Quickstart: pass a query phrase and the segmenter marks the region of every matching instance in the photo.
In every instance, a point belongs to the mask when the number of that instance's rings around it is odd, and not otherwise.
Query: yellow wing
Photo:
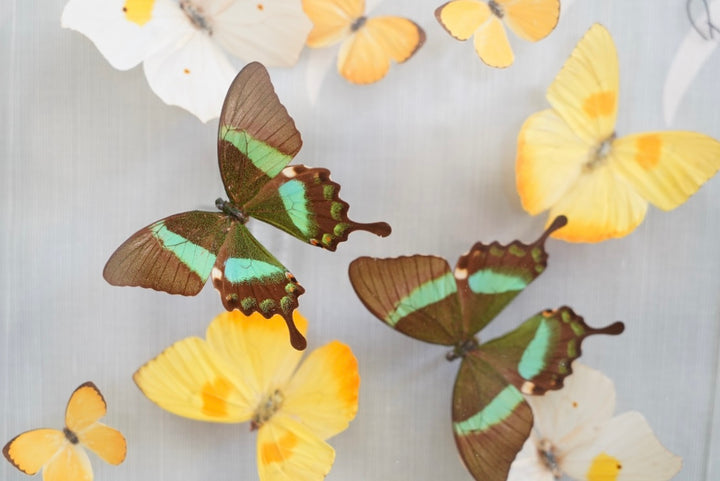
[[[25,432],[17,436],[7,443],[3,449],[3,453],[10,463],[20,470],[31,475],[35,474],[43,468],[50,460],[54,456],[63,448],[67,441],[63,432],[53,429],[38,429]]]
[[[80,443],[95,453],[108,463],[116,465],[124,461],[126,454],[126,440],[120,432],[97,421],[106,415],[106,403],[98,388],[91,382],[86,382],[80,386],[73,392],[67,405],[65,419],[67,428],[77,437]]]
[[[312,22],[313,27],[306,42],[309,47],[325,47],[338,42],[350,35],[353,24],[363,16],[365,8],[365,0],[303,0],[302,5],[305,12]]]
[[[253,396],[257,393],[267,393],[286,384],[295,370],[303,354],[281,340],[287,333],[286,323],[279,314],[268,319],[257,313],[247,316],[236,310],[229,312],[223,312],[212,321],[207,330],[207,344],[214,354],[223,359],[226,365],[231,366],[235,377],[247,390],[246,396]],[[293,322],[304,337],[307,331],[308,322],[296,309],[293,313]]]
[[[671,210],[683,203],[720,169],[720,142],[701,133],[676,131],[638,134],[623,137],[615,140],[612,144],[610,154],[613,163],[622,175],[642,197],[663,210]]]
[[[507,26],[518,36],[523,39],[533,42],[540,40],[550,34],[556,26],[560,15],[560,4],[559,0],[495,0],[503,14],[502,18]]]
[[[617,54],[614,43],[608,31],[602,25],[594,24],[579,42],[561,70],[547,91],[547,98],[554,109],[576,135],[589,144],[598,147],[613,136],[616,122],[619,88],[619,78]]]
[[[454,0],[439,7],[435,10],[435,15],[440,24],[454,37],[460,40],[466,40],[474,34],[474,46],[477,54],[483,62],[492,67],[501,68],[510,66],[514,61],[514,56],[501,19],[493,13],[486,2],[475,0]]]
[[[358,406],[358,394],[360,380],[357,361],[349,347],[337,341],[334,341],[312,352],[299,368],[285,392],[285,401],[281,410],[295,419],[301,419],[303,424],[314,434],[324,440],[344,430],[355,416]]]
[[[389,70],[392,60],[399,63],[405,62],[422,46],[425,40],[425,33],[417,24],[405,18],[392,16],[385,16],[366,19],[355,23],[352,30],[354,33],[342,43],[337,62],[338,70],[342,76],[352,83],[361,84],[373,83],[383,78]]]
[[[251,418],[254,406],[253,394],[245,387],[243,380],[239,379],[233,366],[229,365],[209,348],[208,343],[201,339],[193,337],[176,342],[157,357],[138,369],[132,378],[146,396],[162,408],[177,415],[198,420],[229,423],[242,422]]]
[[[260,427],[257,440],[257,462],[260,481],[320,481],[325,478],[333,463],[335,455],[334,449],[303,425],[287,416],[277,413],[266,423]]]

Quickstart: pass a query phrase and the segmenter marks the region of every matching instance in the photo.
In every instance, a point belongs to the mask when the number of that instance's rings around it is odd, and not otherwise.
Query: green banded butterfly
[[[262,64],[256,62],[247,65],[232,82],[222,108],[219,124],[218,145],[219,169],[229,200],[217,199],[216,205],[220,212],[191,211],[167,217],[141,229],[122,244],[107,261],[103,274],[110,285],[139,286],[186,296],[197,295],[210,276],[227,311],[238,309],[247,315],[257,312],[267,318],[280,313],[289,327],[291,345],[300,350],[305,348],[306,340],[293,324],[292,314],[304,289],[287,269],[255,239],[245,225],[251,217],[264,221],[312,245],[333,251],[355,230],[365,230],[384,237],[391,233],[390,225],[383,222],[364,224],[353,222],[347,216],[349,205],[338,197],[340,186],[331,180],[327,169],[288,164],[300,150],[302,141],[294,122],[278,99],[267,71]]]
[[[598,329],[589,326],[568,306],[537,313],[508,334],[481,344],[475,335],[482,329],[531,282],[546,269],[548,255],[543,245],[549,234],[567,224],[565,216],[559,216],[538,240],[528,245],[516,240],[508,245],[476,243],[467,254],[461,256],[453,271],[446,260],[435,256],[417,255],[386,259],[362,257],[350,263],[349,276],[353,287],[363,304],[380,320],[401,333],[422,341],[452,347],[446,357],[450,360],[463,358],[455,381],[452,404],[452,428],[458,450],[466,466],[475,479],[486,481],[505,481],[512,462],[528,437],[533,423],[532,411],[522,395],[543,393],[561,388],[565,377],[572,373],[571,362],[580,356],[582,340],[593,334],[619,335],[625,328],[621,321]]]

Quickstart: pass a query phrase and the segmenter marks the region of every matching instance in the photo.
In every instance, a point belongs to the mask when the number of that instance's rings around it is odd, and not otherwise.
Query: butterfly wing
[[[498,68],[505,68],[513,63],[514,57],[502,20],[493,13],[486,2],[477,0],[453,0],[437,8],[435,12],[436,18],[449,34],[460,40],[466,40],[474,35],[474,46],[477,54],[483,62],[490,66]]]
[[[671,210],[683,203],[720,169],[720,142],[708,136],[693,132],[675,131],[637,134],[616,139],[611,146],[611,161],[620,173],[644,199],[664,210]]]
[[[456,444],[463,462],[474,478],[479,480],[498,481],[506,479],[511,463],[530,433],[533,421],[532,412],[518,389],[512,385],[489,363],[471,351],[463,360],[454,385],[452,407],[452,425]]]
[[[610,139],[614,132],[616,121],[619,90],[619,72],[616,48],[609,32],[601,24],[594,24],[578,43],[571,55],[547,91],[547,98],[553,108],[569,127],[571,131],[589,146],[598,148],[601,142]],[[580,164],[588,159],[579,159]]]
[[[308,427],[313,434],[324,440],[344,430],[355,416],[357,411],[360,379],[357,360],[348,346],[337,341],[333,341],[318,349],[314,350],[300,366],[285,390],[285,399],[282,410],[294,419],[301,419],[304,426]]]
[[[444,345],[453,345],[464,339],[461,323],[461,314],[455,277],[444,259],[433,256],[413,255],[415,256],[384,259],[362,257],[355,260],[349,265],[349,275],[352,286],[365,307],[379,319],[391,327],[413,338],[427,342]]]
[[[322,479],[327,475],[334,461],[335,455],[334,449],[305,426],[292,418],[277,412],[271,419],[259,428],[257,442],[257,464],[260,481],[283,481],[287,480],[310,481]]]
[[[409,19],[395,16],[382,16],[359,20],[359,26],[353,25],[353,34],[342,43],[338,56],[337,67],[341,75],[351,82],[357,84],[366,84],[378,81],[384,77],[389,70],[392,61],[402,63],[408,60],[424,43],[426,37],[423,29]]]
[[[581,345],[586,337],[596,334],[618,335],[624,331],[624,325],[620,321],[601,328],[592,328],[585,323],[582,317],[578,315],[569,307],[564,306],[554,310],[547,310],[533,316],[516,329],[505,335],[490,341],[480,346],[480,355],[488,360],[498,372],[525,394],[542,394],[549,390],[556,390],[562,387],[564,378],[572,372],[571,363],[581,355]]]
[[[230,227],[226,239],[219,251],[212,272],[213,286],[219,291],[224,307],[229,311],[237,308],[247,315],[257,311],[267,318],[279,313],[287,322],[292,344],[298,349],[304,349],[306,342],[293,323],[292,314],[298,305],[297,297],[304,293],[304,289],[290,272],[266,249],[260,244],[243,224],[235,221]]]
[[[572,479],[585,480],[607,480],[667,481],[680,471],[683,460],[669,451],[659,442],[646,420],[640,413],[632,411],[624,413],[611,419],[600,429],[592,443],[587,443],[568,452],[560,461],[560,466]]]
[[[296,63],[312,25],[310,21],[304,13],[298,0],[280,0],[249,2],[221,2],[206,0],[200,2],[194,0],[194,4],[206,9],[213,20],[212,38],[233,55],[247,61],[258,61],[270,66],[291,66]]]
[[[230,218],[224,214],[196,211],[192,211],[167,217],[140,230],[123,243],[112,255],[106,264],[103,273],[104,278],[112,285],[125,286],[139,286],[167,292],[172,294],[195,295],[202,289],[215,263],[217,253],[222,245],[231,223]]]
[[[365,8],[365,0],[303,0],[302,5],[305,12],[314,25],[307,39],[307,45],[312,48],[325,47],[338,42],[350,35],[353,23],[363,16]]]
[[[246,212],[251,216],[269,223],[310,244],[334,251],[339,243],[345,241],[351,232],[357,230],[365,230],[384,237],[390,234],[392,228],[386,223],[382,222],[367,224],[355,223],[347,217],[348,204],[339,198],[340,185],[330,180],[330,173],[327,169],[306,167],[301,165],[293,165],[282,170],[280,174],[264,185],[260,192],[246,204]]]
[[[108,463],[116,465],[122,462],[126,458],[126,440],[120,432],[97,421],[106,415],[106,403],[98,388],[91,382],[86,382],[77,388],[72,394],[66,408],[65,420],[67,428],[75,434],[81,444],[94,452]]]
[[[3,453],[7,460],[22,472],[32,475],[38,472],[59,452],[64,448],[67,441],[62,431],[51,429],[37,429],[22,433],[11,440],[4,446]]]
[[[529,245],[516,240],[506,246],[495,242],[488,245],[478,242],[464,255],[459,258],[454,273],[462,306],[463,331],[467,337],[479,331],[486,325],[530,283],[546,269],[548,255],[544,246],[545,240],[555,231],[562,228],[568,221],[560,215],[537,240]]]
[[[163,409],[177,415],[197,420],[228,423],[242,422],[250,419],[254,410],[252,392],[247,389],[244,381],[236,376],[237,369],[215,353],[204,340],[192,337],[177,342],[165,350],[161,354],[138,369],[133,376],[134,381],[144,395]]]
[[[495,2],[503,12],[503,20],[508,27],[517,35],[522,39],[534,42],[542,39],[551,33],[557,25],[560,13],[560,4],[559,0],[495,0]]]
[[[239,208],[255,196],[262,186],[281,172],[301,148],[302,141],[293,121],[277,97],[266,69],[261,63],[253,62],[244,67],[232,83],[225,99],[219,121],[218,155],[220,170],[225,189],[232,203]]]
[[[158,47],[158,43],[162,41],[162,33],[154,19],[164,16],[172,6],[172,2],[161,0],[151,2],[139,0],[99,2],[92,0],[70,0],[63,10],[61,21],[63,27],[78,31],[89,38],[112,66],[120,70],[130,69],[141,62]]]

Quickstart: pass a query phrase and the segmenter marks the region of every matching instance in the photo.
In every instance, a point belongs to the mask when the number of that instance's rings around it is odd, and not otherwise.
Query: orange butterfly
[[[25,432],[17,436],[7,443],[3,449],[3,455],[19,470],[32,475],[44,468],[43,481],[92,481],[93,473],[89,458],[84,448],[88,448],[110,464],[117,465],[126,458],[126,440],[120,432],[97,421],[106,414],[106,403],[98,388],[91,382],[85,382],[72,393],[66,409],[65,421],[66,427],[62,430],[42,428]]]
[[[385,16],[369,18],[364,15],[365,7],[365,0],[303,0],[303,9],[314,25],[307,39],[307,45],[313,48],[326,47],[342,41],[337,63],[338,72],[349,81],[356,84],[366,84],[375,82],[383,78],[389,70],[392,60],[399,63],[406,62],[425,42],[425,33],[422,28],[408,19],[395,16]]]
[[[504,24],[520,38],[533,42],[540,40],[550,34],[557,24],[560,11],[560,0],[491,0],[487,2],[479,0],[453,0],[437,8],[435,14],[438,21],[453,37],[464,41],[474,35],[474,47],[480,59],[491,67],[504,68],[510,66],[515,59],[505,31]]]

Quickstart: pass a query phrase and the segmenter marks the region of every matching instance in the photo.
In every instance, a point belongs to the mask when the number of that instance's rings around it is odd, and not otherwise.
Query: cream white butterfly
[[[246,61],[258,61],[270,66],[291,66],[297,61],[312,25],[303,11],[299,0],[69,0],[63,12],[61,26],[82,32],[93,42],[114,68],[122,70],[129,69],[142,62],[147,80],[154,92],[166,103],[179,106],[191,112],[204,122],[218,116],[227,90],[238,69],[231,64],[224,51]]]
[[[554,481],[564,474],[576,480],[589,481],[668,481],[681,469],[682,460],[661,445],[643,416],[638,412],[631,411],[613,417],[615,406],[615,392],[613,382],[599,371],[574,362],[572,366],[573,374],[565,379],[563,389],[549,392],[542,396],[525,396],[533,411],[534,426],[530,437],[512,464],[508,481]]]

